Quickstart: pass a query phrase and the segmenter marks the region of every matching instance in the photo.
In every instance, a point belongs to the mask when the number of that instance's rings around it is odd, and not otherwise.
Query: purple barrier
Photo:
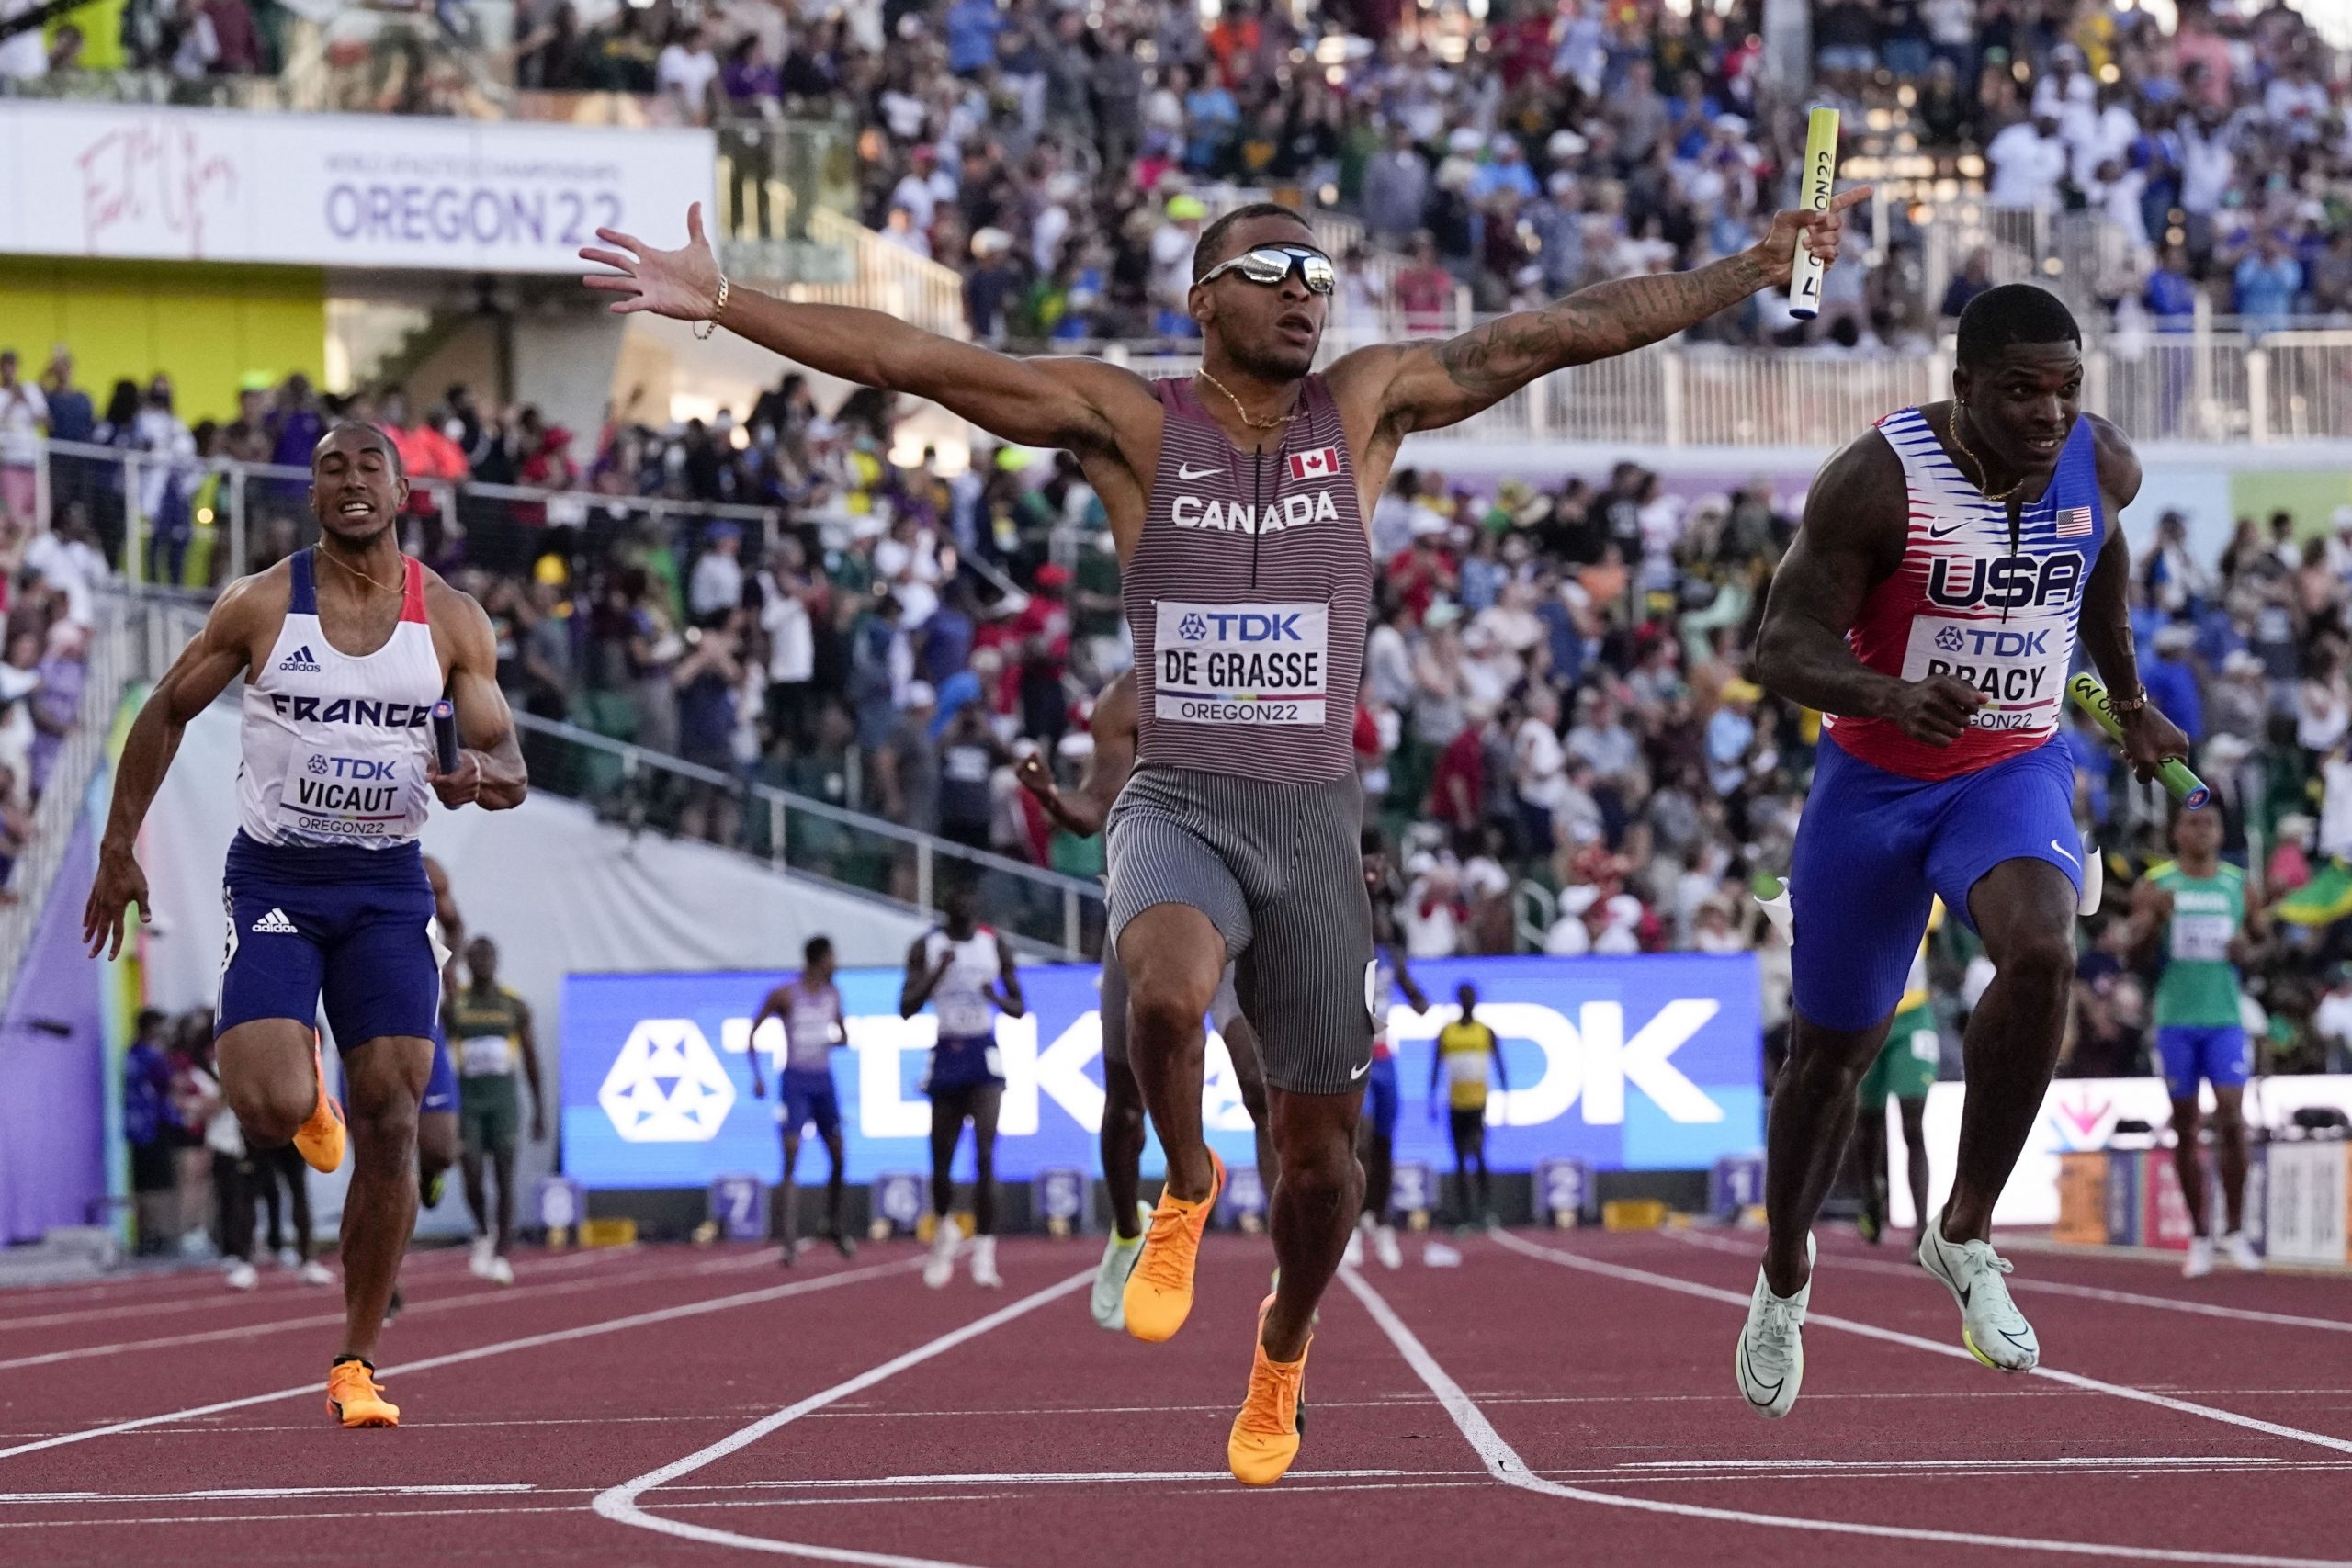
[[[104,971],[82,951],[79,918],[94,876],[95,834],[86,818],[78,823],[15,987],[0,1009],[0,1242],[37,1241],[51,1226],[92,1224],[107,1191],[104,1079],[106,1059],[100,988]]]

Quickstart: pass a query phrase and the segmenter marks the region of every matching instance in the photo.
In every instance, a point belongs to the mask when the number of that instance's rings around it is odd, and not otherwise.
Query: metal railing
[[[582,802],[605,820],[637,830],[695,838],[752,855],[769,865],[926,916],[938,910],[944,892],[960,880],[976,887],[984,917],[1027,950],[1071,961],[1099,956],[1105,929],[1102,892],[1097,884],[939,838],[765,780],[708,768],[577,726],[519,711],[514,714],[533,788]],[[106,595],[110,632],[93,645],[90,679],[73,745],[81,747],[78,774],[61,758],[17,884],[25,901],[0,911],[0,975],[10,975],[66,841],[92,767],[106,744],[115,706],[127,682],[158,675],[202,626],[208,604],[197,594],[150,589]],[[33,853],[46,857],[38,890],[33,886]]]
[[[36,472],[39,516],[62,524],[76,517],[90,527],[130,584],[203,589],[223,583],[317,541],[319,530],[308,501],[307,468],[155,454],[107,446],[50,440]],[[412,478],[412,508],[402,520],[403,547],[435,559],[460,554],[467,564],[495,572],[521,574],[551,546],[550,529],[579,529],[590,552],[599,554],[613,538],[652,528],[686,546],[704,525],[723,520],[741,525],[745,560],[756,563],[793,519],[785,508]]]
[[[945,889],[959,879],[975,886],[985,919],[1026,946],[1070,961],[1099,955],[1104,928],[1102,895],[1099,885],[936,837],[768,782],[685,761],[569,724],[518,712],[515,716],[533,787],[587,803],[602,818],[628,827],[702,839],[764,859],[771,866],[925,914],[937,910]]]
[[[146,679],[161,669],[149,638],[131,636],[124,602],[110,592],[100,596],[85,664],[84,684],[74,721],[53,761],[34,810],[28,841],[10,870],[6,884],[11,899],[0,906],[0,996],[12,989],[62,865],[93,776],[106,753],[117,705],[134,671]]]

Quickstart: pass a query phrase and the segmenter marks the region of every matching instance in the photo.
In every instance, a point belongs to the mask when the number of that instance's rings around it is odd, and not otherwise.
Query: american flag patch
[[[1340,449],[1336,446],[1327,446],[1317,450],[1289,454],[1289,476],[1294,479],[1337,477],[1340,467]]]
[[[2085,537],[2094,532],[2094,514],[2091,508],[2085,506],[2060,509],[2055,515],[2055,536],[2060,538]]]

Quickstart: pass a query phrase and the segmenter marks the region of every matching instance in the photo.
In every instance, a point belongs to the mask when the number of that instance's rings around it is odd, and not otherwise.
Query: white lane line
[[[220,1284],[216,1266],[207,1265],[202,1272],[212,1281],[212,1288],[200,1296],[175,1297],[157,1302],[88,1308],[19,1318],[0,1318],[0,1332],[129,1318],[150,1318],[169,1314],[252,1305],[255,1297],[230,1291]],[[595,1249],[563,1258],[527,1261],[515,1272],[523,1286],[536,1285],[544,1275],[571,1271],[587,1264],[641,1251],[643,1244],[632,1243],[621,1247]],[[322,1287],[300,1286],[282,1292],[274,1289],[262,1300],[274,1300],[282,1294],[310,1294]],[[425,1273],[415,1259],[404,1265],[403,1277],[413,1279]],[[438,1267],[429,1271],[432,1279],[453,1270]],[[478,1294],[492,1294],[500,1288],[491,1287]]]
[[[764,1258],[744,1258],[698,1265],[689,1269],[657,1267],[597,1278],[488,1290],[411,1303],[405,1312],[417,1315],[463,1310],[521,1300],[537,1300],[741,1269],[770,1261]],[[284,1330],[339,1325],[346,1320],[341,1309],[298,1318],[278,1319],[137,1340],[81,1347],[0,1359],[0,1372],[144,1351],[254,1337]]]
[[[382,1496],[452,1496],[525,1494],[539,1490],[531,1483],[504,1483],[397,1484],[299,1487],[208,1488],[174,1492],[126,1493],[74,1492],[0,1494],[0,1505],[54,1506],[62,1503],[115,1505],[125,1503],[288,1500],[313,1497],[340,1499]]]
[[[786,1298],[888,1274],[908,1272],[919,1265],[921,1258],[906,1258],[578,1326],[502,1341],[465,1350],[389,1366],[379,1374],[388,1380],[519,1350],[531,1349]],[[101,1426],[1,1448],[0,1460],[226,1412],[300,1397],[323,1398],[323,1382],[315,1380],[292,1387]]]
[[[1716,1522],[1812,1532],[2151,1562],[2229,1565],[2233,1568],[2352,1568],[2352,1562],[2247,1553],[2222,1553],[1808,1518],[1677,1503],[1591,1490],[1551,1481],[1534,1473],[1386,1303],[1353,1268],[1342,1267],[1339,1276],[1440,1402],[1495,1480],[1523,1490],[1606,1507]]]
[[[642,1494],[701,1469],[744,1448],[815,1411],[874,1386],[1091,1283],[1095,1270],[1083,1270],[823,1391],[790,1404],[689,1455],[609,1489],[594,1497],[594,1510],[605,1518],[685,1540],[775,1554],[862,1565],[865,1568],[967,1568],[933,1560],[786,1541],[696,1525],[651,1514],[638,1504]]]
[[[2232,1320],[2352,1334],[2352,1321],[2278,1313],[2012,1275],[2007,1281],[2011,1292],[2037,1292]],[[1925,1273],[1917,1266],[1825,1253],[1817,1261],[1846,1270],[1917,1279]],[[1677,1232],[1663,1233],[1687,1245],[1760,1260],[1760,1247],[1750,1247],[1724,1238]]]
[[[2351,1455],[2352,1439],[2312,1432],[2143,1389],[2045,1366],[2033,1367],[2027,1375],[2079,1390],[2140,1403]],[[1510,1250],[1560,1266],[1727,1303],[1745,1310],[1749,1303],[1748,1295],[1667,1275],[1539,1247],[1498,1230],[1490,1237]],[[1808,1310],[1804,1321],[1809,1327],[1816,1325],[1978,1364],[1963,1347]]]

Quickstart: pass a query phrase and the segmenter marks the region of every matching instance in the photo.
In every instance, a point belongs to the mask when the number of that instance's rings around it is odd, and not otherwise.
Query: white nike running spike
[[[1151,1207],[1138,1201],[1138,1228],[1136,1236],[1122,1239],[1114,1229],[1108,1240],[1091,1291],[1090,1308],[1093,1322],[1105,1330],[1125,1331],[1124,1293],[1127,1280],[1139,1258],[1144,1238],[1149,1228]]]
[[[2236,1270],[2251,1273],[2263,1271],[2263,1260],[2244,1231],[2234,1231],[2227,1234],[2221,1240],[2221,1250]]]
[[[1917,1254],[1920,1265],[1947,1286],[1962,1311],[1963,1345],[1975,1358],[1989,1367],[2011,1372],[2030,1371],[2039,1363],[2038,1338],[2009,1294],[2004,1279],[2013,1269],[1987,1242],[1973,1240],[1955,1245],[1941,1236],[1940,1221],[1928,1225]]]
[[[959,1249],[960,1231],[949,1216],[942,1216],[937,1220],[933,1241],[922,1271],[923,1284],[933,1289],[944,1289],[952,1280],[954,1265]]]
[[[1802,1385],[1804,1368],[1802,1326],[1810,1298],[1811,1269],[1817,1249],[1810,1232],[1806,1239],[1808,1280],[1793,1295],[1784,1298],[1773,1294],[1760,1266],[1748,1313],[1736,1348],[1735,1369],[1737,1383],[1750,1408],[1769,1419],[1781,1418],[1793,1407]]]

